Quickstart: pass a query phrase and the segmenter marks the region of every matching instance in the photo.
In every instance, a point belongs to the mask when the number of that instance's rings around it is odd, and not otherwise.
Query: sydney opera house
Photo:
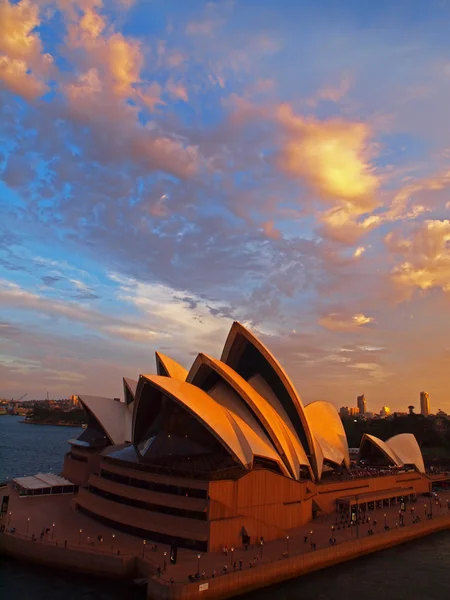
[[[75,508],[92,518],[118,530],[158,543],[166,543],[205,552],[280,537],[320,515],[359,506],[369,509],[399,501],[405,502],[428,490],[422,456],[414,435],[402,434],[384,442],[370,435],[363,435],[359,460],[373,471],[371,477],[360,477],[350,462],[347,440],[341,420],[334,406],[326,401],[316,401],[304,406],[292,382],[270,351],[248,330],[239,323],[233,323],[220,360],[199,353],[189,371],[162,354],[156,353],[156,374],[142,374],[137,381],[124,378],[124,400],[84,395],[78,396],[89,417],[88,426],[77,439],[70,440],[70,449],[65,458],[63,475],[80,488],[73,502]]]

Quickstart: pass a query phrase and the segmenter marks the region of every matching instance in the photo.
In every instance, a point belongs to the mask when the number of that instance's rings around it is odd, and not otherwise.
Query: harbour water
[[[442,600],[450,597],[450,531],[423,539],[419,541],[382,552],[308,576],[243,596],[241,600],[271,600],[275,598],[290,600],[342,600],[399,600],[405,598],[413,600]],[[0,557],[0,598],[22,597],[42,600],[130,600],[135,594],[128,584],[108,581],[93,577],[76,575],[38,567]],[[0,416],[0,479],[40,472],[59,472],[67,447],[67,439],[78,435],[79,431],[73,428],[21,424],[22,417]]]

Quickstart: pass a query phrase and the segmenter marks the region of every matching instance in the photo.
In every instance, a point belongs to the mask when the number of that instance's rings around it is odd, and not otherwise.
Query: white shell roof
[[[124,377],[123,379],[124,383],[128,388],[133,398],[135,397],[138,381],[128,378]]]
[[[125,435],[125,414],[127,410],[127,405],[123,402],[119,402],[111,398],[85,395],[79,395],[79,400],[87,409],[91,411],[102,427],[112,443],[116,445],[124,443]]]
[[[386,443],[395,453],[404,464],[414,464],[420,472],[425,473],[425,467],[421,451],[417,441],[414,435],[410,433],[405,433],[403,434],[399,434],[388,439]]]
[[[188,371],[178,363],[174,360],[167,356],[159,352],[155,352],[156,358],[158,371],[158,375],[162,375],[159,371],[158,360],[167,372],[169,377],[181,380],[182,381],[186,381]]]
[[[392,447],[388,443],[383,441],[375,436],[368,434],[364,434],[362,438],[360,448],[361,448],[366,440],[370,441],[373,444],[378,447],[381,452],[387,457],[397,466],[403,466],[403,462]]]
[[[268,441],[259,435],[245,422],[234,405],[234,400],[227,400],[228,406],[226,407],[204,391],[192,384],[168,377],[151,375],[142,375],[141,378],[182,406],[205,426],[228,451],[244,466],[248,468],[253,462],[254,455],[262,456],[279,462],[280,458]],[[140,404],[141,400],[138,396],[137,400]]]
[[[321,447],[324,459],[335,463],[339,465],[343,463],[349,468],[350,464],[350,460],[347,440],[342,421],[336,409],[331,403],[324,401],[316,401],[309,404],[305,407],[305,412],[309,425]]]
[[[301,467],[308,467],[312,479],[321,478],[325,460],[337,464],[350,465],[349,449],[343,425],[335,407],[330,402],[316,401],[304,407],[294,386],[282,367],[265,346],[255,336],[236,321],[231,328],[224,347],[221,361],[200,353],[189,372],[174,360],[157,351],[156,356],[158,375],[141,375],[139,382],[124,377],[124,386],[134,399],[130,404],[103,397],[80,395],[79,400],[96,418],[113,444],[117,445],[133,440],[142,389],[146,382],[176,402],[203,424],[239,463],[250,469],[256,456],[272,460],[278,464],[284,474],[299,479]],[[425,471],[421,451],[413,434],[400,434],[385,442],[369,434],[364,434],[360,445],[367,441],[378,447],[395,465],[414,464],[421,473]],[[254,369],[247,379],[238,374],[240,357],[249,343],[258,354],[259,370]],[[206,394],[200,387],[203,380],[202,370],[205,366],[219,375]],[[266,367],[277,380],[273,390],[263,371]],[[280,394],[275,393],[274,389],[280,389]]]
[[[232,352],[233,346],[241,336],[259,352],[271,367],[286,391],[294,410],[298,416],[305,434],[308,443],[314,455],[316,455],[316,442],[310,429],[308,423],[304,410],[303,404],[294,385],[281,365],[265,345],[240,323],[234,322],[231,328],[223,349],[221,360],[228,364],[230,361],[230,356]],[[259,389],[261,395],[265,396]],[[320,477],[319,473],[315,474]]]
[[[248,406],[253,413],[257,416],[262,425],[267,436],[283,458],[293,477],[298,478],[300,465],[309,466],[309,462],[305,452],[291,423],[286,415],[289,424],[288,426],[269,401],[259,394],[251,384],[244,379],[227,364],[204,354],[199,354],[188,375],[188,381],[196,383],[196,374],[202,365],[206,365],[220,375],[233,389],[239,396],[243,406]]]

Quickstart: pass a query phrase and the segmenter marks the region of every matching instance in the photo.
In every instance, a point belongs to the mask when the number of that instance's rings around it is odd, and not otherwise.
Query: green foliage
[[[425,418],[421,415],[412,413],[405,416],[398,416],[394,414],[391,418],[385,419],[372,419],[368,420],[349,418],[343,418],[343,424],[347,436],[349,447],[357,448],[360,444],[363,433],[366,433],[373,435],[383,440],[385,440],[395,435],[403,433],[413,433],[422,449],[441,447],[450,451],[450,420],[442,419]]]
[[[77,423],[82,424],[87,422],[87,416],[84,410],[79,407],[69,411],[65,411],[57,409],[50,409],[48,402],[36,402],[33,406],[32,412],[29,416],[31,420],[40,422],[53,423],[60,422]]]

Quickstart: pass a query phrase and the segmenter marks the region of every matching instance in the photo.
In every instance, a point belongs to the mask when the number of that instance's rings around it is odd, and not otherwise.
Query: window
[[[180,486],[170,485],[138,479],[113,472],[101,468],[101,477],[113,481],[134,487],[158,492],[203,499],[207,499],[207,490]]]
[[[141,509],[170,515],[199,520],[206,520],[206,512],[196,511],[174,507],[160,505],[126,497],[100,489],[95,486],[89,485],[89,491],[92,493],[109,500]]]

